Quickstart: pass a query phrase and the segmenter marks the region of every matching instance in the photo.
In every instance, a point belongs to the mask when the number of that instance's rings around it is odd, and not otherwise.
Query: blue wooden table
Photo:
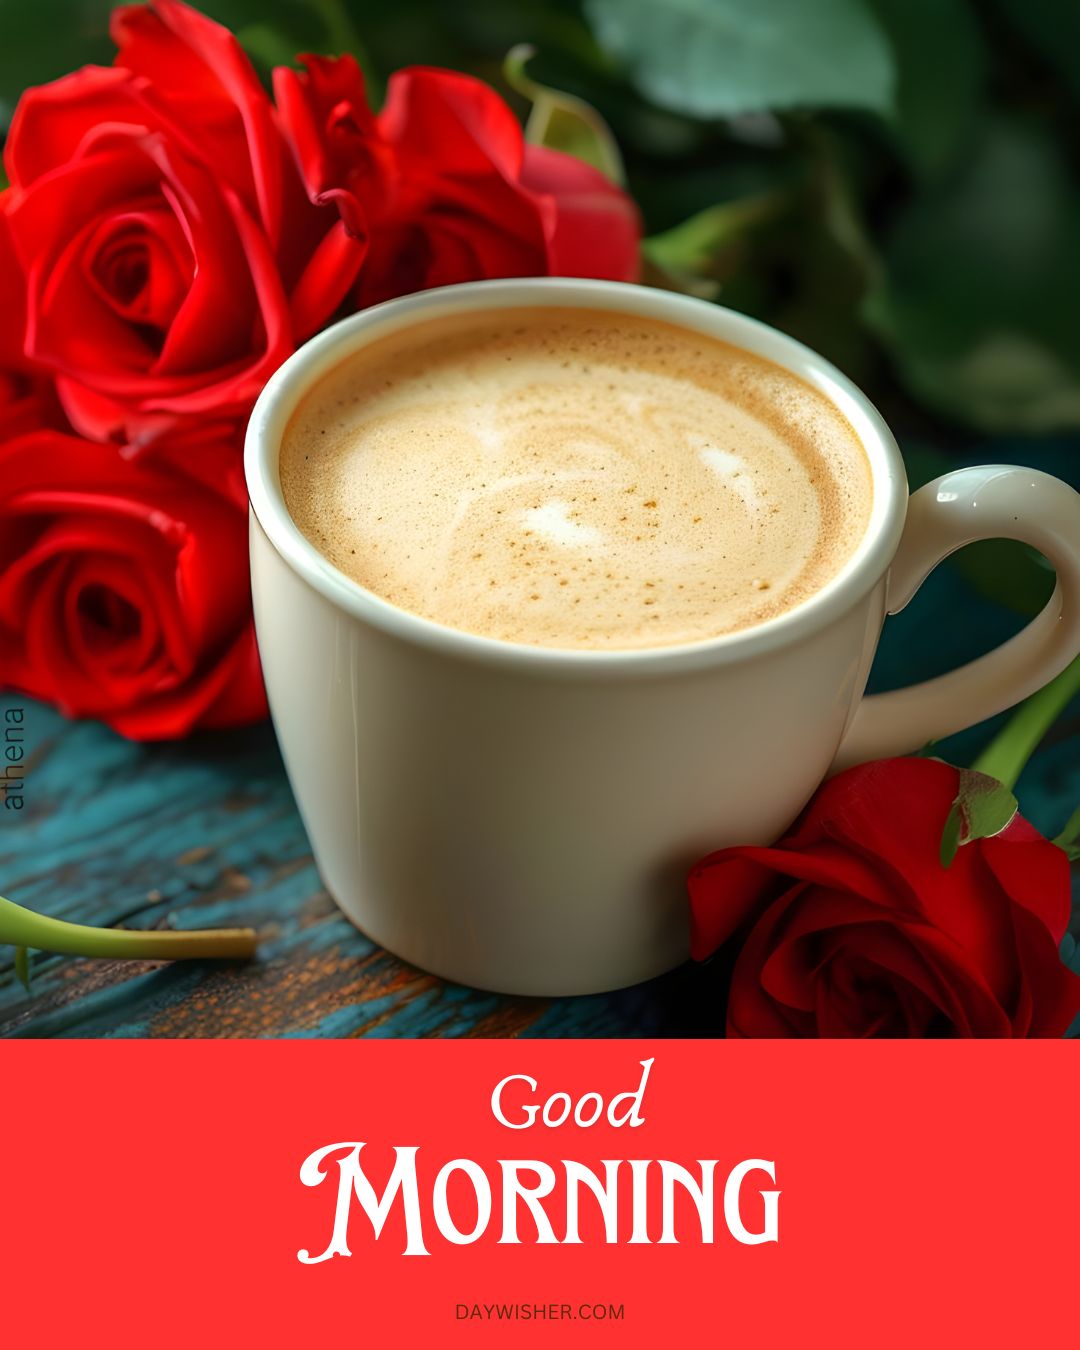
[[[29,994],[14,977],[11,948],[0,948],[0,1036],[84,1037],[712,1036],[723,1031],[716,970],[689,966],[641,986],[603,996],[550,1000],[505,998],[448,984],[402,963],[367,940],[340,915],[319,881],[269,725],[149,747],[130,744],[96,723],[71,723],[40,704],[7,694],[0,705],[25,708],[25,808],[0,814],[0,893],[39,911],[78,922],[136,927],[254,926],[263,935],[257,959],[247,964],[88,961],[35,953]],[[945,670],[1008,636],[1021,623],[1019,616],[975,594],[955,567],[937,571],[909,610],[889,622],[872,682],[880,689]],[[1071,708],[1027,768],[1018,789],[1023,811],[1045,832],[1056,833],[1080,799],[1080,706]],[[1053,452],[1018,451],[1016,457],[1066,475],[1080,452],[1068,446]],[[990,732],[986,725],[943,745],[943,756],[967,763]]]

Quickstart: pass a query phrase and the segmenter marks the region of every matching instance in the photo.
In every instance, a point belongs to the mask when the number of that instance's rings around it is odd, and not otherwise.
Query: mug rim
[[[876,407],[847,376],[807,346],[758,320],[709,301],[630,283],[547,276],[465,282],[389,300],[344,318],[303,343],[270,377],[257,399],[246,427],[244,463],[251,513],[279,555],[309,585],[338,608],[392,636],[457,658],[530,670],[538,674],[613,675],[675,673],[747,659],[794,642],[824,628],[858,602],[885,575],[899,544],[907,509],[908,489],[904,466],[896,440]],[[773,362],[821,392],[849,421],[870,461],[872,492],[870,519],[857,547],[836,574],[810,596],[780,614],[746,628],[689,643],[633,649],[565,649],[512,642],[453,628],[396,606],[341,572],[307,539],[286,509],[278,468],[282,435],[297,405],[313,384],[364,345],[414,323],[476,311],[530,307],[591,308],[665,322],[716,338]]]

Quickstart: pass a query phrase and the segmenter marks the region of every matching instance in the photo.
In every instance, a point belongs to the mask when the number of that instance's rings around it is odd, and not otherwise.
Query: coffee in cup
[[[441,624],[504,641],[559,649],[628,650],[697,642],[753,626],[800,605],[840,571],[866,532],[872,506],[871,466],[855,432],[835,404],[790,371],[713,337],[660,321],[589,309],[538,307],[431,320],[357,350],[317,383],[299,403],[283,438],[280,467],[285,503],[304,534],[336,568],[387,602]]]

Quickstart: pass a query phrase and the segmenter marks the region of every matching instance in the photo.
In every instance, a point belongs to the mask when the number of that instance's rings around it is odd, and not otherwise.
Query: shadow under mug
[[[738,313],[699,300],[631,285],[572,279],[545,278],[467,283],[392,301],[347,318],[305,344],[269,380],[250,418],[245,451],[255,623],[271,711],[289,776],[321,876],[344,913],[390,952],[446,978],[500,992],[550,996],[604,991],[659,975],[689,955],[685,871],[701,854],[728,845],[770,842],[785,829],[833,767],[904,752],[980,721],[1028,695],[1055,675],[1080,649],[1080,494],[1047,474],[1007,465],[958,470],[908,496],[903,464],[890,430],[867,398],[833,366],[794,340]],[[393,606],[338,572],[302,535],[285,508],[277,470],[282,434],[299,400],[333,366],[375,340],[434,318],[479,311],[546,306],[585,307],[663,321],[724,340],[790,370],[829,397],[858,433],[872,467],[873,503],[867,534],[842,570],[804,603],[757,626],[703,642],[636,651],[562,651],[509,643],[448,628]],[[937,561],[968,542],[989,537],[1018,538],[1042,552],[1057,571],[1057,588],[1044,610],[1013,640],[959,670],[899,692],[862,697],[884,617],[904,607]]]

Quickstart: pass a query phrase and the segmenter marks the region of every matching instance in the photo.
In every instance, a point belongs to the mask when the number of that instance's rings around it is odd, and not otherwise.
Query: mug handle
[[[859,705],[830,772],[864,761],[907,753],[992,716],[1023,699],[1051,680],[1080,652],[1080,493],[1045,472],[1015,466],[995,465],[954,470],[923,486],[911,496],[903,535],[887,579],[886,614],[896,614],[906,606],[933,568],[949,554],[968,543],[993,538],[1015,539],[1042,552],[1058,574],[1055,590],[1042,611],[1017,635],[989,653],[940,677],[892,692],[865,697]]]

